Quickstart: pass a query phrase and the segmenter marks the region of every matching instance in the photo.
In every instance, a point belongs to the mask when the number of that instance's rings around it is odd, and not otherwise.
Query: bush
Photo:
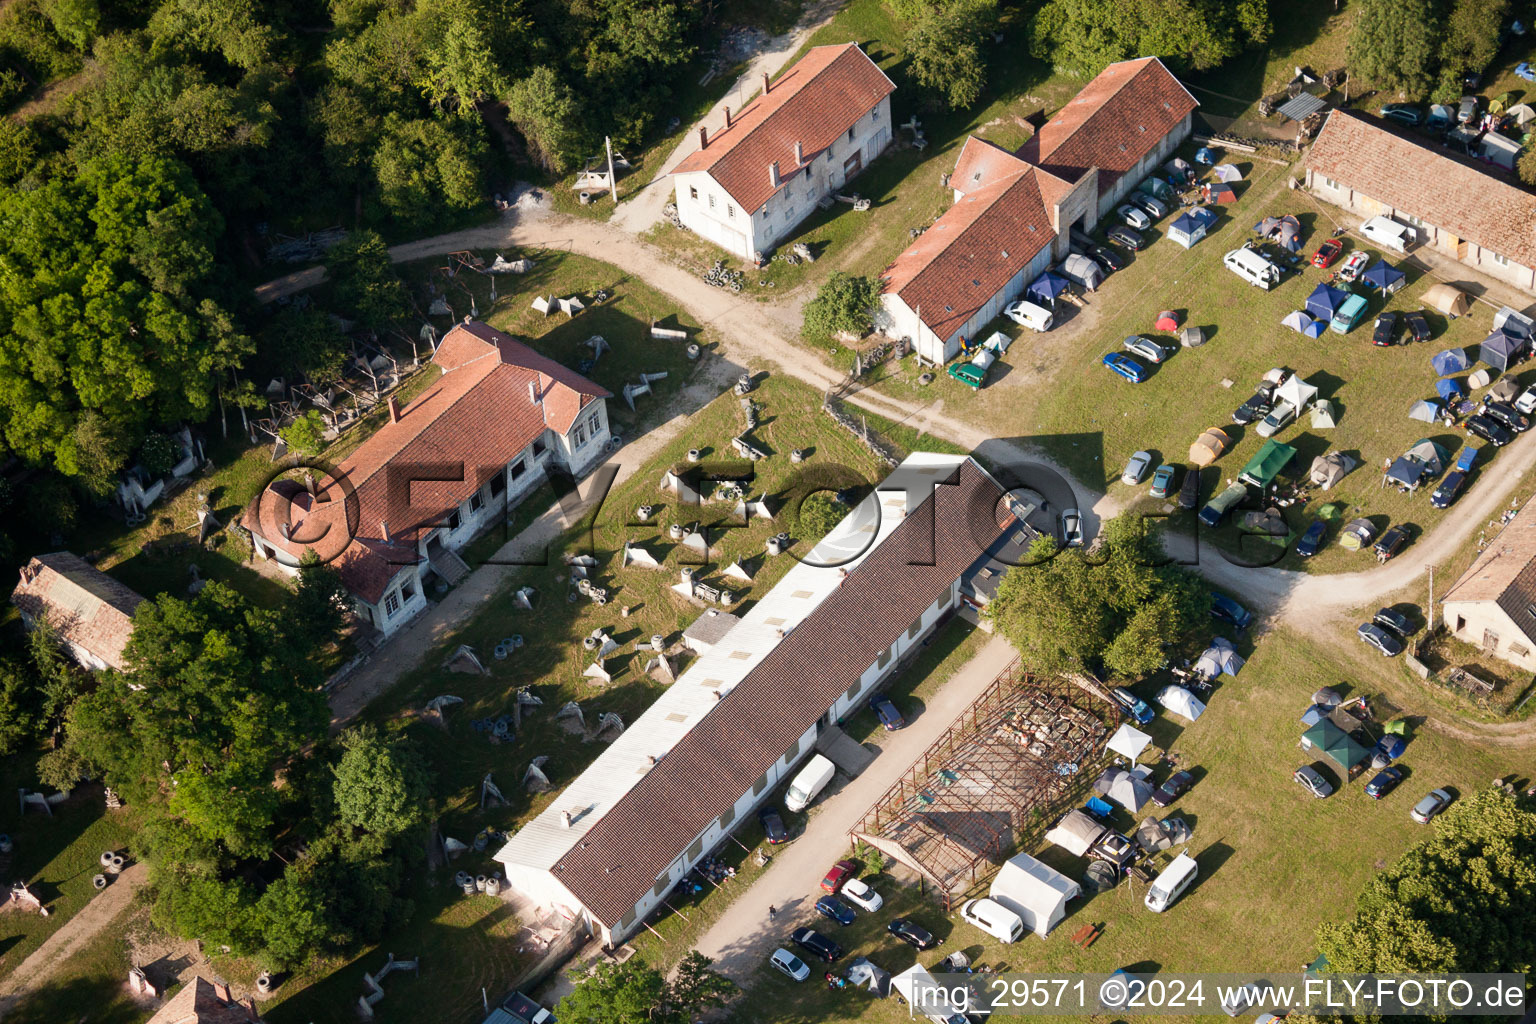
[[[832,274],[820,289],[816,297],[805,307],[803,333],[808,340],[817,341],[825,340],[838,333],[861,335],[869,332],[873,325],[873,311],[879,300],[879,285],[874,279],[839,271]]]
[[[291,450],[304,455],[317,455],[325,445],[323,434],[326,425],[324,419],[318,411],[311,409],[295,419],[292,423],[280,431],[280,435]]]
[[[849,510],[825,493],[819,492],[806,496],[799,509],[799,524],[805,540],[810,541],[818,540],[826,535],[842,520]]]
[[[146,437],[139,454],[139,462],[149,474],[156,477],[168,474],[182,458],[181,446],[175,439],[165,433],[152,433]]]

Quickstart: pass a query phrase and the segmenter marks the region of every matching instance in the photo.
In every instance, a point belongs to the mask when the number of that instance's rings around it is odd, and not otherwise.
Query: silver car
[[[1128,203],[1120,206],[1115,210],[1118,217],[1131,228],[1139,230],[1146,230],[1152,226],[1152,222],[1145,212]]]
[[[1073,547],[1082,546],[1084,539],[1081,514],[1077,507],[1062,511],[1060,518],[1063,542],[1066,547]]]
[[[1154,363],[1162,363],[1167,357],[1170,351],[1145,336],[1129,336],[1122,343],[1123,348]]]
[[[1133,486],[1139,484],[1146,474],[1152,463],[1152,455],[1146,451],[1138,451],[1131,456],[1124,469],[1121,476],[1121,483]]]
[[[1293,775],[1294,780],[1305,788],[1316,798],[1320,799],[1325,798],[1332,794],[1333,786],[1313,765],[1305,765],[1297,768]]]
[[[1420,800],[1411,810],[1410,815],[1413,821],[1422,824],[1428,824],[1430,820],[1443,811],[1452,801],[1452,796],[1446,789],[1436,789]]]

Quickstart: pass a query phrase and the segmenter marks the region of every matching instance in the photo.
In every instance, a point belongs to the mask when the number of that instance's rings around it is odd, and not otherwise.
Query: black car
[[[1238,602],[1220,593],[1212,592],[1210,613],[1213,618],[1231,625],[1240,630],[1247,628],[1251,623],[1253,615]]]
[[[1430,502],[1433,508],[1444,509],[1453,504],[1466,484],[1468,474],[1460,470],[1454,470],[1445,476],[1430,496]]]
[[[1399,331],[1399,315],[1395,312],[1387,311],[1380,314],[1375,321],[1372,339],[1374,345],[1382,347],[1388,347],[1394,344]]]
[[[840,959],[843,954],[842,946],[813,929],[802,927],[794,930],[791,934],[791,940],[814,958],[830,963]]]
[[[1298,542],[1295,550],[1297,555],[1301,557],[1311,557],[1319,551],[1323,543],[1326,532],[1326,522],[1320,518],[1312,522]]]
[[[1359,626],[1357,632],[1361,640],[1376,649],[1385,656],[1392,657],[1401,653],[1405,647],[1402,641],[1383,628],[1373,623],[1366,623]]]
[[[1409,534],[1407,528],[1403,526],[1394,526],[1385,532],[1375,544],[1373,550],[1381,562],[1388,561],[1403,549],[1409,541]]]
[[[1422,311],[1414,311],[1404,314],[1404,322],[1408,334],[1414,342],[1424,342],[1429,340],[1432,335],[1430,324]]]
[[[759,811],[759,820],[762,826],[769,844],[774,845],[786,842],[789,838],[788,833],[779,815],[771,809],[765,808]]]
[[[1275,385],[1266,382],[1262,385],[1232,413],[1233,424],[1246,425],[1261,419],[1269,414],[1274,404]]]
[[[887,929],[889,933],[920,950],[926,950],[938,945],[939,941],[933,934],[909,919],[903,918],[897,918],[888,923]]]
[[[1109,240],[1137,252],[1145,248],[1146,242],[1142,235],[1127,227],[1120,225],[1114,225],[1107,230],[1106,235]]]
[[[1506,445],[1513,439],[1513,434],[1504,426],[1486,415],[1478,414],[1469,417],[1464,424],[1467,431],[1472,434],[1499,447]]]
[[[1385,607],[1378,610],[1373,617],[1373,623],[1388,628],[1400,636],[1405,637],[1413,632],[1412,622],[1405,615],[1390,608]]]
[[[1191,787],[1194,781],[1194,777],[1190,771],[1178,771],[1171,775],[1152,795],[1152,800],[1160,807],[1167,807]]]
[[[1512,404],[1501,402],[1486,402],[1483,409],[1484,414],[1495,420],[1516,433],[1521,433],[1529,429],[1531,425],[1530,419],[1515,409]]]
[[[856,918],[854,910],[834,896],[827,895],[819,898],[814,906],[815,910],[823,916],[836,922],[841,926],[847,926],[852,924]]]
[[[1088,248],[1087,254],[1097,262],[1113,271],[1123,269],[1126,264],[1125,258],[1115,250],[1105,246],[1095,245]]]
[[[1177,499],[1179,507],[1184,510],[1193,510],[1199,505],[1200,480],[1201,474],[1199,467],[1190,467],[1186,472]]]
[[[1403,770],[1394,766],[1390,766],[1382,770],[1368,782],[1365,788],[1365,794],[1373,799],[1380,799],[1393,790],[1403,779],[1405,775]]]

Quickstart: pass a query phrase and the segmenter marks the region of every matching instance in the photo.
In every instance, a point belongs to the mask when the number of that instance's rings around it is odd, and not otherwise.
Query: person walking
[[[776,906],[770,905],[768,909],[768,915],[771,921],[776,918]]]

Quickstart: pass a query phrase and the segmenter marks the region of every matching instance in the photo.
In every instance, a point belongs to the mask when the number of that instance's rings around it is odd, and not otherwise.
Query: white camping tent
[[[1309,478],[1313,484],[1325,490],[1329,489],[1356,467],[1357,463],[1353,458],[1341,452],[1332,452],[1326,455],[1315,458],[1309,470]]]
[[[860,957],[850,964],[847,973],[848,980],[854,983],[868,988],[878,996],[882,998],[889,996],[891,984],[891,976],[889,972],[874,964],[866,958]]]
[[[1337,420],[1334,408],[1329,400],[1320,400],[1313,406],[1311,418],[1311,425],[1313,429],[1328,429],[1336,426]]]
[[[1004,863],[990,885],[989,896],[1021,917],[1026,926],[1043,939],[1065,915],[1067,902],[1082,893],[1078,883],[1026,853],[1020,853]]]
[[[1195,722],[1205,710],[1205,705],[1189,691],[1181,687],[1169,684],[1157,694],[1156,701],[1171,712]]]
[[[1150,736],[1129,724],[1122,724],[1108,742],[1107,747],[1110,751],[1121,754],[1134,762],[1152,741]]]
[[[1061,274],[1090,291],[1095,290],[1103,280],[1103,270],[1095,261],[1085,255],[1073,253],[1058,268]]]
[[[1152,786],[1142,778],[1118,767],[1111,767],[1106,769],[1094,783],[1095,791],[1122,805],[1132,812],[1137,812],[1152,796]],[[1149,772],[1144,767],[1141,772]]]
[[[1277,388],[1276,396],[1278,400],[1287,402],[1299,412],[1306,409],[1318,392],[1318,388],[1311,385],[1297,375],[1293,375]]]
[[[1081,809],[1074,809],[1045,834],[1046,841],[1062,848],[1076,856],[1085,856],[1095,843],[1109,828]]]
[[[952,991],[956,985],[941,986],[928,971],[919,964],[913,966],[891,978],[889,988],[897,993],[915,1013],[922,1013],[931,1020],[944,1021],[965,1020],[964,1014],[945,999],[943,994]],[[919,990],[923,993],[920,1011],[914,990]]]

